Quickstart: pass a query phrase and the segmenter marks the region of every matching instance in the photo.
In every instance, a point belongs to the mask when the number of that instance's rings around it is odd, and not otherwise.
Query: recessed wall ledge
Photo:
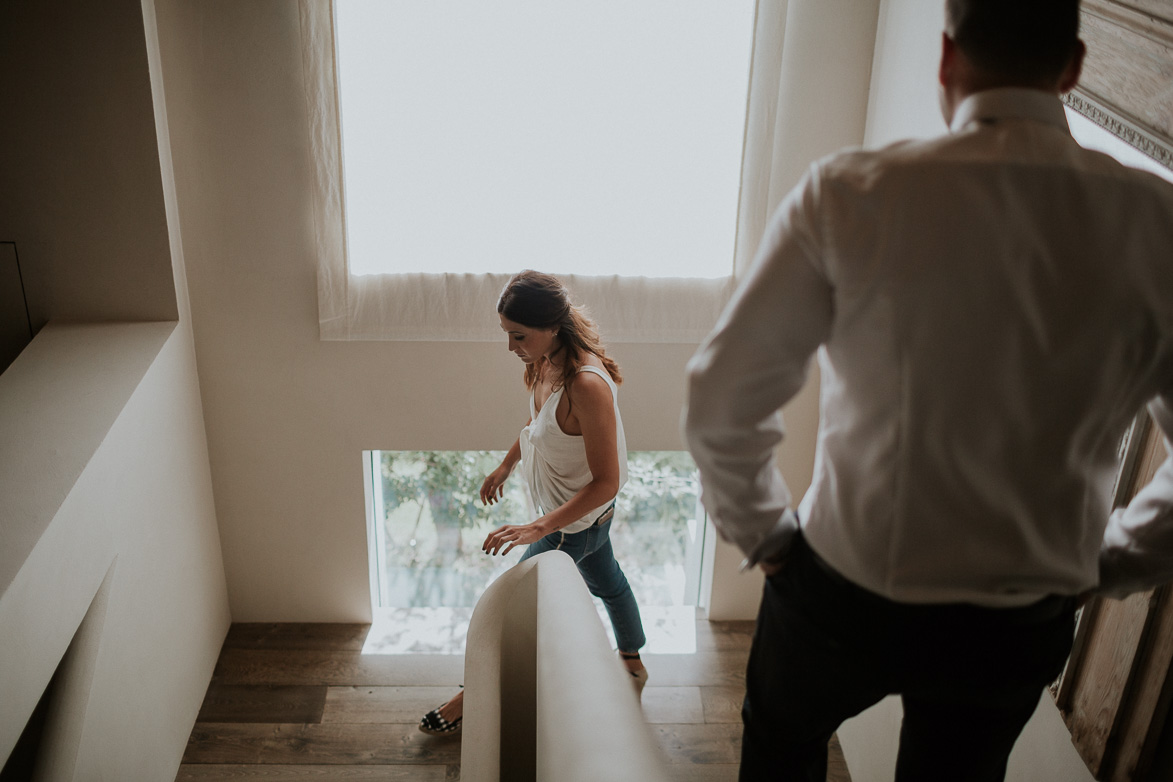
[[[118,520],[107,504],[91,502],[104,488],[96,477],[87,478],[85,470],[177,325],[175,321],[124,323],[49,323],[0,377],[0,661],[0,700],[6,704],[0,719],[0,758],[8,756],[114,560]]]

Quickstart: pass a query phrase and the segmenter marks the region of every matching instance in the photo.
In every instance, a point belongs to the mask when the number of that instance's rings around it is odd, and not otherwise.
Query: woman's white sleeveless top
[[[522,473],[535,506],[542,515],[563,505],[591,481],[593,477],[587,462],[584,442],[581,435],[570,435],[563,432],[557,421],[556,412],[564,387],[554,391],[538,412],[532,393],[530,401],[531,423],[521,430],[520,439]],[[617,400],[617,386],[606,371],[590,365],[584,365],[578,372],[593,372],[604,379],[611,391],[615,416],[620,490],[627,479],[627,452],[624,431]],[[562,529],[563,533],[573,533],[588,529],[612,502],[613,498]]]

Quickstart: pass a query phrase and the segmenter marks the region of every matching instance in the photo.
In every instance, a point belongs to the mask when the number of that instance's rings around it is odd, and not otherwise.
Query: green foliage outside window
[[[482,506],[478,493],[484,477],[501,462],[503,451],[382,451],[380,464],[387,540],[386,565],[391,585],[391,601],[396,607],[471,606],[493,577],[521,557],[518,549],[504,558],[485,555],[480,549],[487,534],[501,525],[525,523],[534,518],[517,472],[507,481],[504,499],[491,506]],[[687,524],[696,515],[697,491],[694,466],[685,452],[630,452],[627,483],[619,496],[611,536],[616,554],[642,605],[670,605],[680,600],[672,591],[682,583]]]

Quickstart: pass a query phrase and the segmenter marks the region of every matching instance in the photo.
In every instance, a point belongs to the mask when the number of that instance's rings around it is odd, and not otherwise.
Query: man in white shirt
[[[1078,0],[948,0],[939,79],[948,136],[869,152],[851,150],[818,162],[778,209],[750,271],[718,324],[690,364],[685,436],[700,469],[705,503],[718,529],[768,574],[747,674],[741,779],[825,779],[827,741],[841,722],[889,694],[901,693],[905,709],[896,779],[1002,780],[1008,755],[1046,685],[1058,675],[1070,649],[1076,596],[1095,588],[1116,596],[1173,578],[1173,462],[1166,462],[1144,495],[1108,518],[1117,444],[1133,415],[1146,403],[1167,436],[1173,435],[1173,186],[1074,143],[1058,96],[1076,85],[1085,48],[1078,38]],[[783,432],[778,409],[799,391],[816,352],[821,368],[821,418],[814,479],[797,512],[772,457]]]

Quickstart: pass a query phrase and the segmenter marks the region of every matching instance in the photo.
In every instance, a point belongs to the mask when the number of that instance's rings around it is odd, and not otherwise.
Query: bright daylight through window
[[[383,653],[460,653],[472,609],[488,584],[520,559],[522,548],[494,558],[480,549],[487,534],[501,525],[522,523],[535,517],[519,477],[508,480],[503,501],[487,507],[478,500],[483,477],[499,464],[504,453],[487,451],[366,451],[371,579],[376,622],[369,637],[367,651]],[[650,651],[686,653],[692,649],[705,521],[699,504],[695,465],[687,453],[675,451],[629,451],[628,482],[619,494],[611,534],[616,553],[641,608]],[[601,620],[610,634],[610,621]]]
[[[522,268],[586,275],[722,278],[732,273],[754,10],[754,0],[629,0],[408,2],[396,0],[336,0],[336,31],[349,266],[351,274],[514,272]]]

